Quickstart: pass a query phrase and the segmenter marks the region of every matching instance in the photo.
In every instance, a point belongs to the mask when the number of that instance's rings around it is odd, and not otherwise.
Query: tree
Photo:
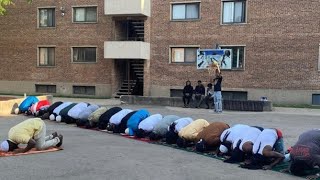
[[[13,4],[14,4],[13,0],[0,0],[0,15],[4,15],[6,11],[6,6]],[[29,3],[30,3],[33,1],[31,0],[25,0]]]

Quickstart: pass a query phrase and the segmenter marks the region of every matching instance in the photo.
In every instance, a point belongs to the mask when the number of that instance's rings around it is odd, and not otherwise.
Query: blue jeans
[[[222,112],[222,96],[221,91],[215,91],[213,97],[214,95],[214,99],[215,111],[218,112]]]
[[[284,155],[285,153],[285,147],[284,143],[283,138],[279,138],[275,143],[273,148],[274,150],[275,151],[280,153]]]

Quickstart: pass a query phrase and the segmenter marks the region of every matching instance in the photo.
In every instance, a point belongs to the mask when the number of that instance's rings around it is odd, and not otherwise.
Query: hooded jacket
[[[186,85],[183,90],[183,94],[185,97],[188,93],[189,95],[187,96],[192,96],[193,94],[193,87],[191,85],[187,85],[187,83],[191,81],[188,81],[187,80]]]

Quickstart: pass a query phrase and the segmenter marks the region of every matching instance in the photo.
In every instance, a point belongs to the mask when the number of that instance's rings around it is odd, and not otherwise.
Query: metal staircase
[[[123,82],[122,82],[120,87],[117,91],[114,96],[116,98],[120,98],[121,95],[131,95],[134,89],[137,84],[138,83],[143,86],[144,70],[144,62],[145,61],[141,60],[130,61],[130,70],[131,74],[130,79],[129,81],[127,77]],[[137,81],[138,79],[138,82]]]

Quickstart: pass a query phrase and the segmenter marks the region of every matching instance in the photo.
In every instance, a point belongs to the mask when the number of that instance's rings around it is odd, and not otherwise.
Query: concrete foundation
[[[94,96],[99,97],[111,97],[112,93],[111,85],[109,84],[101,84],[77,83],[47,82],[23,81],[0,81],[0,93],[5,94],[16,94],[23,95],[24,93],[31,94],[36,94],[36,90],[35,86],[36,84],[45,85],[56,85],[56,93],[53,95],[64,96],[76,96],[91,97],[93,96],[85,95],[73,94],[73,86],[95,86],[96,95]]]
[[[320,90],[296,90],[274,89],[263,89],[241,88],[223,88],[223,91],[235,91],[248,92],[248,100],[258,101],[262,97],[267,97],[269,101],[271,101],[276,104],[307,104],[311,105],[312,103],[312,95],[315,94],[320,94]],[[150,96],[157,97],[170,97],[170,89],[183,89],[183,86],[156,86],[152,85],[150,89],[151,93],[150,92]]]

